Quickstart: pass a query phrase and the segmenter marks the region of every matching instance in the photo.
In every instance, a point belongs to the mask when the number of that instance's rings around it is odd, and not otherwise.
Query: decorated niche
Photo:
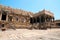
[[[26,22],[26,18],[22,17],[21,16],[20,21],[21,23],[25,23]]]
[[[16,16],[15,18],[17,22],[19,20],[20,19]]]
[[[19,17],[15,15],[13,17],[13,21],[17,22],[19,19]]]
[[[8,21],[12,21],[12,16],[8,16]]]

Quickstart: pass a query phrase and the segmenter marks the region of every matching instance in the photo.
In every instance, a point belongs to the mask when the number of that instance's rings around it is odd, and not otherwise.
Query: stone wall
[[[24,10],[15,9],[8,7],[0,5],[0,27],[3,28],[28,28],[30,24],[30,17],[32,17],[33,13],[32,12],[22,11]],[[3,26],[5,27],[2,27]]]

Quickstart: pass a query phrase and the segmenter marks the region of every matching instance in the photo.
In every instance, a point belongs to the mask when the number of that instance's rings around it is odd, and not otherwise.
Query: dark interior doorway
[[[30,23],[32,23],[32,18],[30,18]]]
[[[33,23],[36,23],[36,19],[34,18],[32,19],[34,20]]]
[[[60,26],[60,23],[56,23],[57,26]]]
[[[44,16],[41,16],[41,21],[42,23],[46,21],[45,20]]]
[[[3,11],[1,20],[6,20],[6,15],[8,15],[4,12]]]
[[[37,17],[37,23],[41,22],[40,21],[39,17]]]

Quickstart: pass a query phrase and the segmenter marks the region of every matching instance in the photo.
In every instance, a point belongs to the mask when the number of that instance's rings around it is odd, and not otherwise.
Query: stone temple
[[[55,20],[54,14],[51,12],[44,9],[44,10],[37,12],[39,13],[34,13],[21,10],[22,9],[14,9],[10,7],[0,5],[0,29],[14,29],[21,28],[34,29],[41,29],[54,28],[60,28],[60,20]]]

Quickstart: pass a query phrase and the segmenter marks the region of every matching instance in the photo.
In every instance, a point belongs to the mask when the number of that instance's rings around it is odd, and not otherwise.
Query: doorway
[[[4,12],[3,11],[1,20],[6,20],[6,15],[8,15]]]

